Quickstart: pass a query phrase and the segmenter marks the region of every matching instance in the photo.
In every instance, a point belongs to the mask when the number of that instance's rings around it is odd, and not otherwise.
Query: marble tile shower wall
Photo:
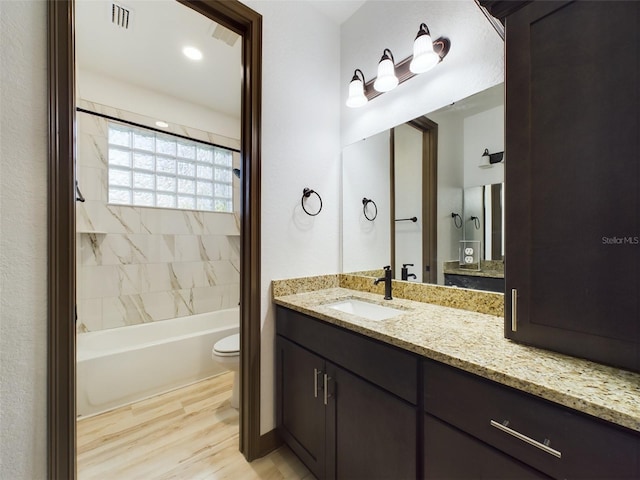
[[[218,310],[236,306],[239,300],[239,274],[240,242],[238,218],[236,214],[107,205],[107,120],[90,114],[78,113],[78,181],[86,202],[76,204],[78,332],[94,331]],[[105,113],[127,119],[126,113],[114,110]]]

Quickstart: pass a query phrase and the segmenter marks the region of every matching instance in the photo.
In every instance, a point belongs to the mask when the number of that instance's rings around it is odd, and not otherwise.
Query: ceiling
[[[174,0],[115,0],[116,4],[130,10],[128,29],[112,23],[113,2],[102,0],[76,0],[76,61],[78,69],[92,72],[209,108],[240,119],[241,67],[241,38],[232,47],[211,36],[217,24]],[[307,2],[338,25],[351,16],[366,0],[298,0]],[[188,60],[182,53],[182,48],[187,45],[195,46],[203,52],[203,59],[198,62]]]
[[[341,24],[345,21],[367,1],[365,0],[305,0],[336,23]]]
[[[129,27],[125,28],[112,23],[112,2],[101,0],[76,0],[76,61],[78,69],[92,71],[128,83],[210,108],[236,118],[240,117],[241,70],[241,38],[232,46],[212,37],[216,23],[174,0],[127,0],[115,2],[130,10]],[[183,47],[188,45],[195,46],[203,52],[203,59],[197,62],[187,59],[182,52]]]

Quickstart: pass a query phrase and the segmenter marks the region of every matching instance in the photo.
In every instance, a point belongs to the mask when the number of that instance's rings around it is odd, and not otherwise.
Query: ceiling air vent
[[[236,42],[239,38],[239,34],[238,34],[219,24],[217,24],[214,28],[212,33],[212,37],[221,41],[230,46],[234,46]]]
[[[116,3],[112,3],[111,15],[112,19],[112,23],[117,26],[125,29],[129,29],[131,14],[131,10],[122,5]]]

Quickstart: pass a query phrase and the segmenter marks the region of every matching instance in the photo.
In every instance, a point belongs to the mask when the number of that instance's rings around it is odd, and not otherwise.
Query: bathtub
[[[221,373],[225,370],[211,360],[212,347],[217,340],[239,331],[239,308],[231,309],[101,331],[84,333],[77,336],[76,373],[77,411],[78,416],[88,416],[171,390]]]

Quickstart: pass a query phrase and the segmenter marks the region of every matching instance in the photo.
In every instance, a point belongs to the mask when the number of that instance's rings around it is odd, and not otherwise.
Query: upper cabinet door
[[[569,2],[533,2],[506,18],[506,283],[505,333],[508,338],[640,372],[639,336],[640,184],[640,2]]]

